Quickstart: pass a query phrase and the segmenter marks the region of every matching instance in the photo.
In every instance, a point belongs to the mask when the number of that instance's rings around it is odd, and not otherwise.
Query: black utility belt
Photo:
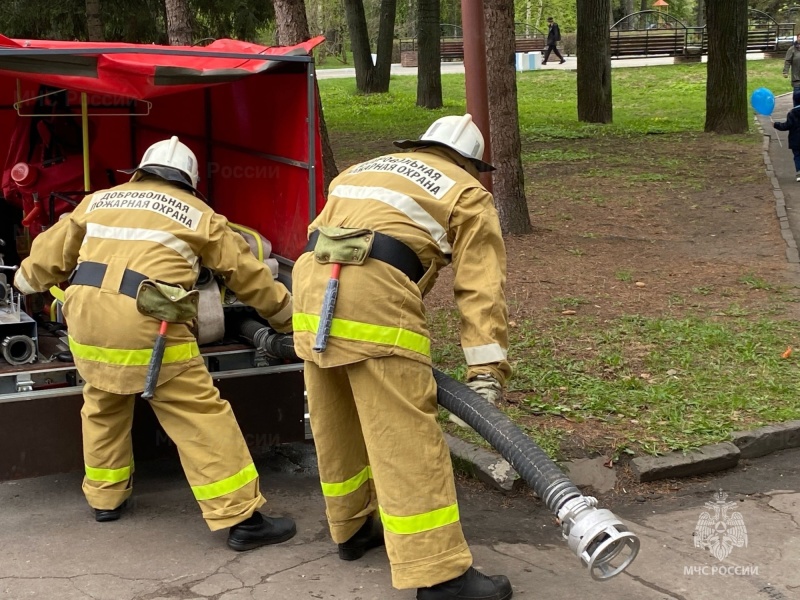
[[[107,264],[89,261],[84,261],[79,264],[70,279],[70,284],[75,285],[84,285],[94,287],[101,288],[107,269]],[[120,293],[135,299],[141,282],[149,278],[142,274],[132,270],[126,269],[123,275],[119,289]]]
[[[404,243],[392,237],[373,230],[374,239],[370,250],[369,257],[386,263],[404,273],[413,283],[418,283],[426,272],[416,253]],[[311,252],[315,249],[320,232],[316,229],[310,236],[304,252]]]

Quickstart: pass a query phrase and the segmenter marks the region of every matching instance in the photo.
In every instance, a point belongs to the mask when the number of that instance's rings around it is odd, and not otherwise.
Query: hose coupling
[[[597,580],[607,580],[624,571],[633,561],[639,552],[640,542],[636,534],[632,532],[609,510],[597,508],[597,501],[594,497],[580,496],[569,500],[558,510],[558,517],[562,527],[562,534],[571,549],[589,570],[592,577]]]

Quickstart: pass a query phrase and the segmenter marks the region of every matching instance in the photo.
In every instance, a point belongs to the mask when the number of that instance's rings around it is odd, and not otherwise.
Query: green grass
[[[536,71],[517,74],[520,123],[523,142],[620,136],[702,131],[705,118],[706,64],[681,65],[612,69],[614,124],[604,126],[577,122],[576,75],[575,71]],[[417,78],[409,76],[392,77],[389,94],[361,95],[356,92],[354,79],[322,79],[319,83],[328,127],[337,134],[347,134],[368,140],[389,140],[421,134],[433,120],[443,115],[464,113],[466,107],[463,75],[443,75],[444,108],[433,111],[415,107]],[[748,61],[748,94],[758,87],[766,87],[778,94],[789,90],[788,82],[781,75],[782,59]],[[529,162],[583,160],[583,151],[552,151],[526,152],[522,157]],[[744,136],[742,142],[752,143],[752,136]]]
[[[797,360],[781,358],[786,347],[800,341],[800,323],[762,319],[754,321],[739,317],[715,321],[692,317],[678,319],[625,316],[600,328],[589,319],[564,319],[548,331],[541,332],[532,321],[520,322],[512,331],[509,357],[525,357],[513,364],[515,374],[508,389],[525,394],[512,417],[524,423],[524,416],[555,416],[577,421],[594,420],[617,427],[625,433],[617,438],[617,450],[635,448],[641,452],[654,453],[683,450],[728,439],[731,431],[800,418],[800,389]],[[456,358],[447,352],[436,357],[446,363]],[[452,335],[441,328],[433,336],[442,339]]]
[[[523,399],[506,413],[555,457],[569,428],[553,424],[566,420],[601,423],[614,429],[613,454],[637,452],[659,453],[727,439],[730,431],[800,417],[800,390],[796,357],[780,358],[787,346],[800,344],[800,325],[792,321],[766,319],[734,301],[733,287],[773,294],[776,302],[798,302],[798,296],[777,288],[752,273],[725,287],[705,285],[669,297],[663,312],[709,298],[717,301],[711,315],[650,318],[626,315],[601,323],[576,315],[544,328],[526,320],[513,328],[509,356],[516,360],[510,389]],[[596,164],[598,139],[604,138],[623,147],[647,136],[680,133],[685,140],[702,133],[705,118],[706,64],[613,69],[614,124],[602,126],[577,122],[575,72],[543,71],[517,74],[524,165],[548,168],[545,163],[572,162],[588,177],[635,188],[668,184],[697,190],[706,181],[706,163],[681,156],[645,157],[620,153],[603,154],[601,166]],[[420,135],[436,117],[465,112],[464,75],[443,75],[444,108],[432,111],[416,107],[416,77],[393,77],[388,95],[357,95],[353,79],[319,80],[325,114],[342,166],[391,149],[390,140]],[[457,339],[459,316],[453,309],[430,313],[434,363],[460,379],[467,371]],[[758,87],[769,87],[777,96],[790,88],[781,75],[782,60],[748,61],[748,94]],[[550,192],[564,207],[559,219],[566,226],[571,219],[568,204],[592,201],[596,206],[613,205],[613,199],[561,187],[553,180]],[[568,309],[587,303],[583,297],[552,297],[552,306]],[[754,135],[726,136],[724,140],[752,148],[761,139]],[[632,285],[638,275],[621,267],[613,274],[617,281]],[[570,246],[566,250],[579,261],[585,250]],[[589,240],[596,235],[587,231],[579,236]]]

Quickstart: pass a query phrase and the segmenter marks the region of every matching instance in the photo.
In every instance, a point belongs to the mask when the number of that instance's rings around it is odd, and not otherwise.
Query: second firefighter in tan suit
[[[471,567],[473,559],[462,532],[449,450],[437,421],[437,391],[431,368],[430,339],[422,296],[432,288],[439,270],[452,262],[455,278],[455,297],[461,316],[461,341],[468,368],[468,384],[490,401],[496,401],[511,370],[507,361],[507,309],[504,295],[506,255],[492,195],[478,182],[478,171],[492,168],[482,161],[483,137],[469,115],[438,119],[419,140],[396,143],[407,152],[383,156],[351,167],[332,182],[325,208],[310,227],[309,250],[298,259],[293,272],[295,347],[304,361],[310,413],[330,528],[342,559],[353,560],[385,540],[395,588],[418,588],[418,600],[473,598],[507,600],[513,592],[506,576],[487,577]],[[326,350],[314,351],[325,289],[332,272],[331,262],[342,262],[338,295]]]
[[[131,430],[135,394],[141,392],[160,321],[138,313],[135,297],[142,279],[157,280],[192,289],[202,265],[216,272],[242,301],[256,308],[279,331],[291,331],[292,297],[284,286],[273,281],[270,269],[253,255],[244,239],[228,227],[226,219],[212,211],[194,192],[198,181],[197,160],[190,150],[175,137],[149,147],[130,182],[86,197],[71,214],[37,238],[15,277],[15,286],[23,293],[41,292],[67,279],[77,266],[65,295],[64,314],[68,322],[70,349],[79,372],[85,380],[82,416],[85,464],[84,493],[98,521],[116,520],[132,490],[133,460]],[[231,528],[227,544],[237,551],[291,539],[296,530],[292,519],[263,517],[256,510],[266,502],[259,490],[259,476],[228,402],[219,398],[188,323],[169,323],[167,344],[152,406],[165,431],[176,444],[186,476],[210,530]]]

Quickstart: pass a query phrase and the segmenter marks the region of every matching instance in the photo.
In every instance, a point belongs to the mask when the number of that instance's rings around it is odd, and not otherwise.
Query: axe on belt
[[[155,340],[145,379],[145,385],[142,397],[148,400],[152,399],[157,385],[166,348],[167,332],[170,323],[188,323],[197,317],[198,310],[199,290],[186,291],[180,285],[174,285],[148,279],[141,282],[138,289],[136,299],[137,308],[141,314],[158,319],[160,323],[159,331]]]
[[[322,308],[320,314],[320,320],[313,349],[314,352],[321,353],[326,350],[332,324],[333,316],[338,295],[339,279],[341,264],[337,263],[333,263],[331,277],[328,282],[323,300]]]

